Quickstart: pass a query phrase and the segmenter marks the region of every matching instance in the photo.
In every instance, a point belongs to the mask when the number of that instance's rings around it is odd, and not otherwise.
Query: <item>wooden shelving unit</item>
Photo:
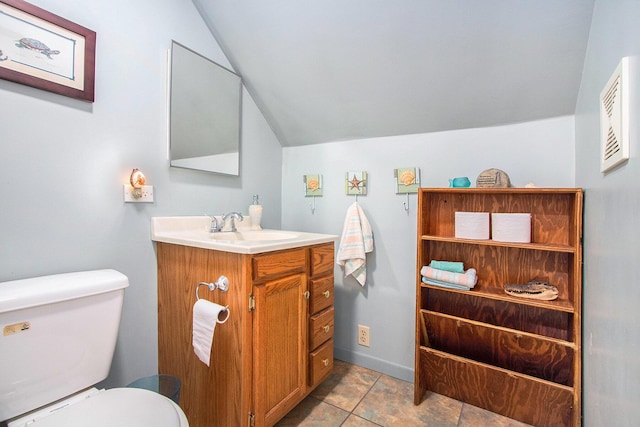
[[[418,233],[417,237],[415,403],[419,404],[428,390],[455,398],[529,424],[543,426],[577,426],[581,424],[581,333],[582,267],[582,190],[565,188],[549,189],[470,189],[422,188],[418,194]],[[532,243],[513,243],[455,238],[455,216],[456,212],[532,213]],[[462,261],[466,267],[477,269],[478,283],[472,290],[462,291],[428,285],[421,282],[420,268],[433,260]],[[502,287],[509,283],[526,283],[533,279],[549,282],[559,289],[559,297],[551,302],[509,296]]]

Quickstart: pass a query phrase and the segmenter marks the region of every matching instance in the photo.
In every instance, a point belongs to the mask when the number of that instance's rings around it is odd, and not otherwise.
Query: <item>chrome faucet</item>
[[[219,231],[223,228],[226,223],[226,221],[229,217],[231,220],[231,232],[236,232],[237,230],[235,223],[235,219],[238,219],[239,221],[243,221],[243,215],[238,212],[235,211],[222,215],[222,224],[220,227]]]
[[[223,227],[218,224],[218,218],[217,220],[216,216],[211,215],[211,222],[209,232],[211,233],[220,232],[222,228]],[[224,226],[224,221],[223,224]]]

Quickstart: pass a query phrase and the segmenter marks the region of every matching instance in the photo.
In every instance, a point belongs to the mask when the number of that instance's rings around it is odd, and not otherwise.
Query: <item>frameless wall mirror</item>
[[[170,165],[176,167],[194,169],[231,175],[239,175],[241,108],[242,81],[239,75],[174,41],[171,48],[170,73],[169,139]]]

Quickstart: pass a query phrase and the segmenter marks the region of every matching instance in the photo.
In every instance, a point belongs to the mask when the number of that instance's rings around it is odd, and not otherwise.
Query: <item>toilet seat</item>
[[[41,418],[28,420],[22,419],[18,424],[10,423],[9,426],[20,425],[27,425],[22,422],[30,421],[29,427],[111,427],[115,426],[124,427],[187,427],[188,423],[182,410],[169,398],[148,390],[133,388],[114,388],[116,389],[103,390],[90,393],[89,397],[82,399],[56,410]]]

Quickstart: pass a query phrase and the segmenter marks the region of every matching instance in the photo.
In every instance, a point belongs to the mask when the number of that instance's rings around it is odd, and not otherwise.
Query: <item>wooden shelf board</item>
[[[489,187],[483,188],[473,187],[463,188],[441,187],[421,187],[418,192],[429,193],[452,193],[485,194],[501,194],[505,195],[522,194],[542,194],[547,193],[552,195],[563,194],[575,194],[581,192],[581,188],[561,187],[536,187],[532,188],[520,187],[495,188]]]
[[[577,249],[575,247],[567,245],[535,243],[526,243],[504,242],[495,241],[490,239],[486,240],[482,240],[464,239],[444,236],[424,235],[420,239],[427,241],[433,241],[468,244],[473,245],[490,246],[515,248],[546,251],[555,252],[576,253]]]
[[[571,301],[558,299],[550,301],[546,301],[522,298],[513,297],[505,293],[501,290],[495,289],[484,289],[476,287],[467,291],[447,288],[439,286],[430,285],[420,282],[421,287],[447,292],[458,293],[475,296],[481,298],[487,298],[495,300],[504,301],[511,303],[538,307],[551,310],[570,313],[574,313],[575,309]]]
[[[420,313],[423,315],[433,315],[444,318],[450,319],[464,323],[476,325],[484,328],[491,329],[513,333],[519,335],[526,336],[545,341],[556,343],[571,349],[576,350],[577,346],[574,342],[555,338],[544,335],[522,331],[520,330],[502,326],[494,325],[489,323],[481,322],[462,317],[460,317],[426,309],[420,309]]]
[[[471,364],[484,367],[488,369],[506,374],[512,377],[516,377],[525,378],[531,381],[544,384],[551,387],[568,391],[573,393],[574,387],[558,384],[553,382],[514,371],[465,358],[464,357],[449,353],[425,346],[420,346],[421,351],[438,355],[438,356],[451,359],[468,364]]]

